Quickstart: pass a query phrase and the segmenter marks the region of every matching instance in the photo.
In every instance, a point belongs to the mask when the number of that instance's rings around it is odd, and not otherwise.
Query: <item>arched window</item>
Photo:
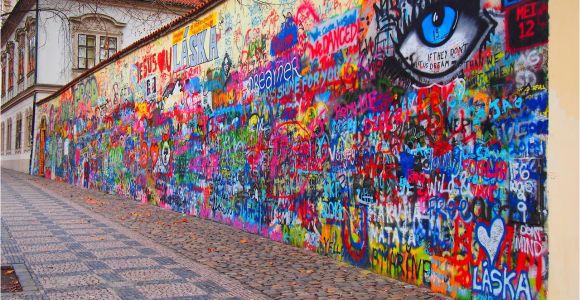
[[[2,87],[1,96],[4,97],[6,93],[6,81],[7,73],[6,75],[7,67],[6,63],[7,61],[7,53],[5,50],[1,55],[1,69],[2,75],[1,73]]]
[[[6,150],[6,154],[11,154],[11,150],[12,132],[12,120],[10,117],[7,122],[7,131]]]
[[[36,64],[36,21],[33,17],[28,17],[25,24],[27,45],[27,51],[28,49],[27,58],[27,76],[31,76],[34,73]]]
[[[32,117],[33,119],[32,112],[32,108],[28,108],[26,111],[26,128],[25,132],[24,141],[25,150],[30,150],[32,145],[31,146],[32,136]]]
[[[12,90],[14,86],[14,55],[15,57],[14,48],[14,43],[12,42],[8,42],[7,48],[8,52],[8,70],[7,74],[8,82],[8,91]]]
[[[22,82],[24,79],[24,62],[26,45],[25,38],[25,33],[24,29],[18,29],[16,34],[17,36],[18,48],[17,53],[18,51],[18,62],[17,66],[18,68],[17,72],[18,80],[17,78],[18,83]]]
[[[5,124],[3,121],[1,124],[1,131],[0,135],[1,143],[1,152],[2,156],[4,154],[5,144]]]
[[[23,113],[19,112],[16,117],[16,128],[15,143],[15,147],[16,153],[20,153],[21,149],[22,141],[22,114]]]

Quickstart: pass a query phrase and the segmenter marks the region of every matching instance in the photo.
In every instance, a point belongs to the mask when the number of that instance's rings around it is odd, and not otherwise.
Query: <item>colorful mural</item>
[[[46,117],[46,129],[36,133],[35,173],[81,187],[104,191],[199,217],[211,219],[280,241],[313,251],[460,299],[546,299],[548,271],[546,169],[546,142],[548,126],[547,57],[547,1],[494,0],[319,0],[283,1],[274,5],[261,1],[227,1],[88,76],[37,108],[37,124]]]

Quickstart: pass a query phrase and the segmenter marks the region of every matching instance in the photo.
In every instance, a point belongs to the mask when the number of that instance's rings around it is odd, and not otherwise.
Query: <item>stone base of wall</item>
[[[21,172],[28,173],[29,171],[29,159],[25,159],[5,160],[4,159],[0,161],[0,167],[15,170]]]

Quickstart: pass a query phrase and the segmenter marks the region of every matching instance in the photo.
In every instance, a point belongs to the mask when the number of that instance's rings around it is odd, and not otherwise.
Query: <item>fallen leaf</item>
[[[241,238],[240,243],[244,244],[248,242],[246,239],[242,239]]]
[[[173,224],[186,223],[188,222],[188,220],[184,218],[183,219],[177,220],[173,222]]]
[[[86,203],[90,205],[96,205],[98,202],[94,199],[89,197],[88,196],[85,200]]]

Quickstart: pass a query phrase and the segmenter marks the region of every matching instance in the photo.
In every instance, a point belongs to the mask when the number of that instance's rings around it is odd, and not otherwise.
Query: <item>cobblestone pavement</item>
[[[237,282],[256,294],[242,292],[241,298],[314,299],[448,299],[441,295],[364,270],[309,251],[269,240],[260,236],[244,232],[227,225],[185,215],[127,199],[2,169],[2,217],[7,223],[9,230],[20,230],[25,235],[18,234],[19,245],[27,246],[26,251],[42,251],[60,256],[54,259],[68,261],[55,270],[31,265],[35,274],[63,273],[70,277],[71,284],[100,281],[91,287],[92,291],[98,288],[122,298],[132,292],[138,292],[142,295],[155,296],[161,291],[175,288],[180,291],[190,290],[186,283],[203,292],[200,297],[226,297],[241,289]],[[151,250],[170,256],[169,252],[161,252],[162,247],[170,248],[177,254],[170,265]],[[28,263],[42,261],[48,254],[24,253]],[[118,279],[137,283],[117,292]],[[200,270],[214,270],[222,276],[212,275],[211,280]],[[10,200],[6,193],[21,194],[21,199]],[[152,264],[158,271],[154,275],[146,271]],[[47,216],[53,223],[43,223],[41,216]],[[78,272],[85,275],[84,281],[76,277]],[[47,285],[56,283],[51,275]],[[34,196],[40,200],[22,201]],[[127,256],[121,260],[110,257]],[[203,285],[207,280],[216,284]],[[189,270],[200,276],[189,275]],[[98,271],[106,266],[108,271]],[[62,228],[49,227],[57,224]],[[150,289],[155,283],[159,287]],[[230,292],[222,291],[219,286]]]
[[[41,299],[267,299],[263,294],[244,287],[236,280],[218,273],[144,237],[64,199],[59,195],[44,191],[17,174],[3,171],[1,184],[2,202],[2,264],[18,264],[26,267],[24,272],[15,271],[22,280],[26,272],[32,276],[25,284],[33,283],[31,288],[24,287],[24,293],[2,294],[2,298]]]

